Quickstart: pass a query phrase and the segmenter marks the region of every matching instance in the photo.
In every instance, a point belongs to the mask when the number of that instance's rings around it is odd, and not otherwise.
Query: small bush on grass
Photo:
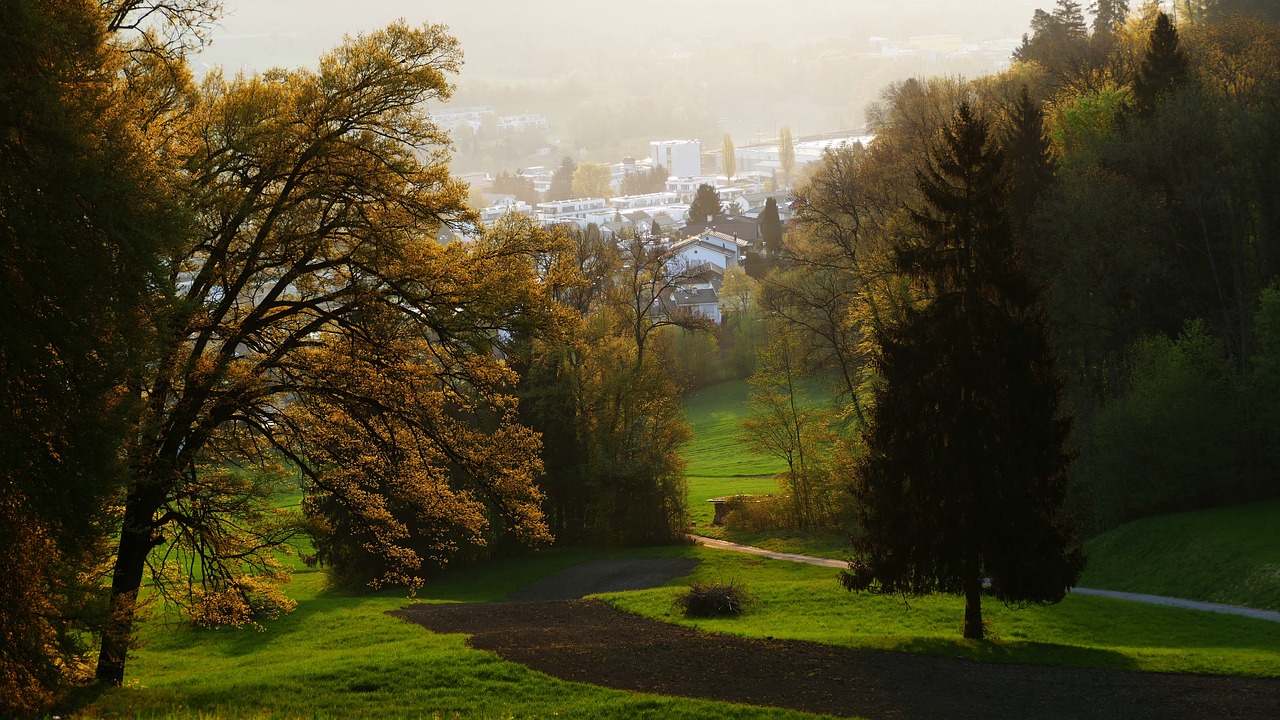
[[[736,582],[727,583],[694,583],[685,594],[677,597],[676,603],[687,617],[714,617],[739,616],[745,612],[746,607],[750,602],[750,597],[744,586]]]

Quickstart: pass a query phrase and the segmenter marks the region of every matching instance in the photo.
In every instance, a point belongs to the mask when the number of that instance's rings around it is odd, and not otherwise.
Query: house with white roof
[[[751,246],[751,242],[731,235],[713,230],[706,230],[676,243],[671,248],[674,268],[693,268],[703,264],[712,264],[722,272],[727,268],[739,265],[746,252]]]

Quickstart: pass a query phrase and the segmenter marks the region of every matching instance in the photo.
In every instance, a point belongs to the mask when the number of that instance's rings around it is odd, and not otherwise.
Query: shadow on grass
[[[886,646],[890,651],[932,655],[984,662],[1015,664],[1065,666],[1122,670],[1136,670],[1140,667],[1134,659],[1121,653],[1107,650],[1049,643],[1018,641],[981,641],[940,638],[911,638]]]

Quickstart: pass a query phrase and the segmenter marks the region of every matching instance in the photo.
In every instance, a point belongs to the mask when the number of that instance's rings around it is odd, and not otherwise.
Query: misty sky
[[[498,114],[541,113],[551,117],[553,135],[574,134],[584,146],[599,147],[586,124],[604,108],[622,116],[658,113],[684,119],[648,132],[717,139],[721,130],[745,138],[771,135],[786,124],[800,135],[861,127],[864,108],[887,83],[917,75],[950,74],[971,77],[996,71],[1029,26],[1034,9],[1053,7],[1053,0],[656,0],[625,2],[602,0],[225,0],[225,16],[211,34],[212,45],[192,62],[198,75],[217,65],[230,74],[276,67],[314,66],[318,55],[340,43],[343,35],[375,30],[402,17],[412,24],[443,23],[460,41],[466,60],[452,105],[482,104],[496,107]],[[967,44],[1009,42],[983,59],[900,62],[866,60],[879,52],[875,37],[905,42],[914,35],[957,35]]]
[[[317,55],[340,42],[342,36],[375,29],[402,17],[413,23],[432,22],[448,25],[467,53],[469,67],[485,73],[504,66],[522,67],[511,60],[555,48],[565,51],[581,44],[690,46],[697,43],[728,42],[747,50],[762,43],[846,38],[864,40],[873,36],[896,37],[943,33],[961,34],[967,42],[1020,36],[1028,27],[1034,8],[1052,8],[1053,0],[979,0],[769,0],[648,0],[642,3],[601,0],[520,1],[511,0],[226,0],[224,17],[212,34],[213,44],[197,60],[197,66],[220,65],[230,71],[313,64]],[[580,58],[584,65],[590,65],[590,56]]]

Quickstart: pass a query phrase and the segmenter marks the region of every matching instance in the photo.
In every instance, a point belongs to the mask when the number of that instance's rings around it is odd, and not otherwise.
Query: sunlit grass
[[[925,653],[987,661],[1066,665],[1099,668],[1280,677],[1280,623],[1075,595],[1054,606],[1011,609],[991,599],[984,606],[991,639],[979,642],[962,639],[963,600],[948,595],[906,600],[846,592],[836,580],[837,570],[747,556],[711,558],[696,569],[691,580],[737,581],[756,599],[742,618],[690,620],[679,614],[673,602],[679,590],[671,587],[608,596],[609,602],[622,609],[664,621],[749,637],[807,640],[851,647]]]
[[[561,681],[466,646],[464,635],[437,635],[384,614],[410,602],[401,591],[355,596],[325,591],[322,572],[298,573],[288,589],[300,603],[293,613],[255,628],[206,630],[184,625],[145,625],[139,649],[129,663],[126,686],[105,692],[74,714],[83,717],[194,718],[433,718],[514,718],[571,717],[618,718],[799,718],[813,715],[736,705],[638,694]],[[556,551],[447,574],[421,595],[427,601],[482,601],[499,599],[526,583],[564,567],[602,556],[590,551]],[[682,554],[688,548],[671,548],[646,554]]]

